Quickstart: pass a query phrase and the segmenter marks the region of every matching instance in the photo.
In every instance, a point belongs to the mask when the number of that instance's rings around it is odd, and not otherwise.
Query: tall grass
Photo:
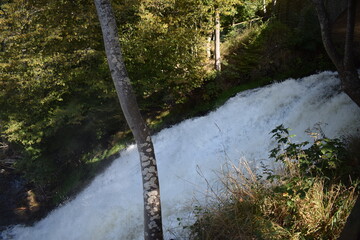
[[[218,195],[214,196],[213,201],[207,206],[198,207],[196,212],[197,220],[195,224],[190,227],[192,234],[192,239],[210,240],[223,239],[227,239],[232,240],[239,239],[289,239],[293,240],[302,239],[336,239],[340,234],[342,229],[358,195],[356,191],[356,184],[348,187],[340,183],[332,184],[326,187],[323,179],[319,178],[314,180],[312,185],[307,192],[304,198],[297,196],[291,196],[285,193],[279,193],[275,189],[278,185],[273,183],[268,180],[260,179],[248,168],[246,168],[248,172],[239,171],[239,167],[233,166],[232,171],[226,174],[223,178],[224,187],[227,193],[221,197]],[[300,180],[299,185],[306,184]]]

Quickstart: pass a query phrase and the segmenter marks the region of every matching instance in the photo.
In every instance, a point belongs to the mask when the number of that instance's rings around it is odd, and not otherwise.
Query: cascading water
[[[305,140],[306,135],[304,131],[319,122],[323,123],[322,128],[327,137],[340,137],[344,135],[358,134],[360,126],[360,109],[343,93],[339,91],[339,81],[333,72],[324,72],[319,74],[297,80],[289,80],[262,88],[244,92],[229,100],[225,105],[203,117],[187,120],[171,128],[165,129],[153,137],[158,162],[163,212],[163,220],[166,239],[184,239],[176,218],[191,219],[191,206],[194,199],[201,202],[206,195],[207,182],[217,179],[215,172],[227,161],[237,162],[240,158],[245,158],[254,167],[259,166],[261,161],[271,166],[271,160],[268,160],[268,153],[273,144],[269,134],[272,129],[281,124],[291,128],[299,141]],[[89,187],[82,192],[73,200],[60,207],[32,227],[14,226],[3,232],[0,239],[47,240],[82,240],[143,239],[142,189],[138,156],[135,146],[129,146],[109,168],[95,179]]]

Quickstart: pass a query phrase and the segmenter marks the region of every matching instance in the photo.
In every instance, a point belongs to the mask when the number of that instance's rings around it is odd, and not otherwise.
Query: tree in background
[[[216,7],[215,10],[215,55],[215,70],[219,72],[221,71],[221,59],[220,42],[221,42],[220,35],[220,12],[219,8]]]
[[[220,15],[234,15],[236,12],[235,4],[240,4],[243,1],[235,0],[214,0],[216,1],[211,1],[211,9],[213,13],[214,17],[214,36],[215,34],[214,48],[215,70],[219,72],[221,71],[221,54],[220,47],[221,37],[220,32],[221,28]]]
[[[103,34],[104,43],[109,66],[113,80],[121,106],[123,112],[136,141],[140,158],[143,186],[144,208],[144,235],[146,240],[155,239],[159,240],[163,239],[161,214],[160,191],[157,168],[154,149],[149,130],[141,116],[137,102],[125,66],[122,55],[119,41],[118,30],[116,23],[115,17],[112,11],[110,0],[95,0],[95,3]]]
[[[214,56],[215,64],[214,66],[216,71],[221,72],[221,33],[222,23],[226,22],[220,19],[223,17],[232,19],[232,22],[227,22],[230,26],[228,25],[225,27],[230,27],[232,25],[236,25],[238,23],[235,23],[236,19],[238,18],[242,19],[247,17],[245,16],[251,12],[251,19],[256,15],[255,12],[260,11],[266,11],[266,0],[226,0],[214,0],[210,1],[205,1],[209,9],[208,12],[210,13],[209,17],[209,21],[214,23],[212,27],[214,34]]]

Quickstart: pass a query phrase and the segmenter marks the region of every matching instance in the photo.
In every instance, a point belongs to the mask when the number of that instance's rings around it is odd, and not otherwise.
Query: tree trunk
[[[215,12],[215,67],[216,71],[220,72],[221,70],[221,64],[220,47],[220,14],[218,9],[216,9]]]
[[[343,68],[343,64],[341,58],[339,54],[336,50],[335,46],[332,40],[331,31],[331,26],[323,0],[312,0],[314,4],[317,14],[319,20],[322,38],[323,44],[326,51],[331,60],[335,66],[338,70]]]
[[[344,72],[341,77],[342,81],[342,85],[344,92],[348,94],[353,101],[356,102],[359,107],[360,105],[360,81],[357,70],[355,66],[353,52],[353,43],[355,23],[356,4],[357,0],[348,0],[347,19],[347,28],[345,40],[344,55]]]
[[[323,0],[312,0],[316,9],[320,25],[322,38],[324,47],[328,55],[338,71],[342,86],[343,91],[360,107],[360,80],[356,69],[354,65],[354,60],[352,55],[353,47],[353,38],[354,32],[356,4],[356,0],[348,0],[348,7],[347,30],[345,40],[344,58],[342,58],[336,49],[333,43],[331,33],[331,26]]]
[[[345,38],[344,59],[344,64],[345,68],[353,70],[355,70],[353,52],[353,44],[354,32],[355,22],[356,4],[355,0],[348,0],[347,19],[347,29]]]
[[[119,41],[118,32],[114,15],[111,7],[110,0],[94,0],[96,7],[102,30],[104,43],[109,66],[114,84],[116,89],[122,110],[135,139],[140,157],[140,161],[142,174],[144,206],[144,234],[146,240],[163,239],[160,198],[160,192],[156,161],[153,145],[148,128],[141,116],[123,60]]]
[[[342,72],[338,71],[339,72],[339,76],[341,80],[342,88],[345,93],[360,107],[360,82],[358,74],[356,69],[354,70],[347,70],[347,69]]]
[[[358,197],[356,202],[348,218],[345,226],[338,240],[360,240],[360,197]]]
[[[266,0],[263,0],[263,4],[262,2],[263,6],[263,12],[266,13]]]
[[[212,37],[211,35],[207,37],[206,50],[207,54],[207,58],[209,58],[210,60],[211,56],[211,43]]]

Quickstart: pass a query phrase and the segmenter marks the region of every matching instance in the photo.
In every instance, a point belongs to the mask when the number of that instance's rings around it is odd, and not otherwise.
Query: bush
[[[337,139],[327,139],[319,133],[311,135],[316,137],[314,142],[291,143],[290,139],[289,130],[280,125],[271,132],[278,145],[270,152],[270,156],[280,163],[281,167],[275,171],[265,167],[263,175],[255,174],[246,163],[241,163],[240,167],[233,166],[223,173],[223,179],[224,193],[216,195],[213,202],[206,206],[196,207],[195,214],[198,220],[190,227],[192,239],[337,239],[356,200],[358,194],[357,185],[358,173],[347,167],[349,156],[344,143]]]

